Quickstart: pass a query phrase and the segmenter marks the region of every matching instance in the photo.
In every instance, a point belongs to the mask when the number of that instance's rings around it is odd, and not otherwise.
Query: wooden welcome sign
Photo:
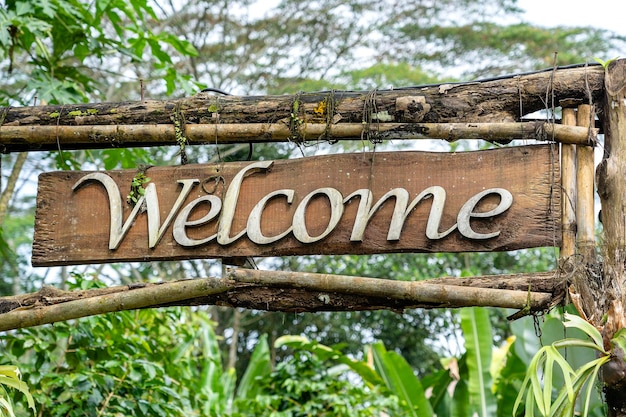
[[[145,193],[134,207],[125,200],[136,171],[83,172],[75,171],[40,174],[32,261],[34,266],[244,256],[272,256],[318,254],[364,254],[402,252],[446,252],[491,251],[558,245],[560,241],[560,201],[557,149],[547,145],[458,153],[405,152],[340,154],[290,160],[244,162],[149,168],[145,174],[151,181],[145,185]]]

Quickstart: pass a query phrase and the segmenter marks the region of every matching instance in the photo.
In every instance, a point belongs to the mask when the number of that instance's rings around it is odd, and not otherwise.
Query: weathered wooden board
[[[34,266],[244,256],[274,256],[316,254],[362,254],[404,252],[439,252],[500,251],[531,247],[559,245],[560,239],[560,207],[558,150],[554,146],[542,145],[459,153],[434,153],[412,152],[340,154],[290,160],[246,162],[149,168],[146,175],[151,179],[146,192],[147,212],[136,214],[126,200],[135,171],[83,172],[73,171],[40,174],[32,261]]]

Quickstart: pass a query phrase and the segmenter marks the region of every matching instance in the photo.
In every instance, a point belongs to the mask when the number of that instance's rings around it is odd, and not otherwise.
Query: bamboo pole
[[[219,305],[273,311],[287,311],[312,312],[319,311],[388,309],[454,307],[474,305],[520,308],[524,314],[548,308],[560,301],[561,295],[555,293],[555,271],[539,273],[481,276],[469,278],[444,277],[421,282],[403,282],[393,280],[319,274],[293,273],[239,269],[229,269],[226,278],[206,278],[158,283],[144,283],[86,290],[65,291],[46,286],[36,293],[0,297],[0,332],[117,311],[168,306]]]
[[[48,306],[18,308],[0,315],[0,331],[29,327],[111,312],[149,307],[161,304],[171,303],[195,297],[200,297],[225,292],[233,287],[227,281],[216,278],[179,281],[133,289],[130,291],[118,292],[87,298],[82,298]]]
[[[561,194],[562,218],[561,222],[562,226],[562,239],[560,251],[560,255],[561,259],[567,258],[575,254],[576,246],[576,201],[577,197],[576,186],[576,146],[572,144],[562,144],[561,149]],[[576,112],[574,108],[563,108],[562,123],[567,126],[576,125]]]
[[[556,140],[557,142],[583,145],[594,145],[599,129],[591,129],[540,122],[523,122],[519,123],[373,123],[368,127],[362,123],[344,123],[328,125],[324,123],[302,123],[293,132],[287,123],[187,124],[177,133],[177,128],[172,124],[114,125],[79,125],[75,126],[35,125],[22,126],[6,125],[0,126],[0,151],[7,152],[33,150],[64,150],[94,148],[176,145],[185,138],[188,144],[214,144],[329,140],[353,140],[368,137],[384,140],[439,139],[450,141],[461,139],[482,139],[494,141],[509,141],[515,139]]]
[[[594,149],[591,147],[577,147],[577,200],[576,207],[577,229],[577,247],[578,253],[582,255],[583,261],[588,264],[595,263],[595,223],[594,219],[595,215],[594,210]],[[593,118],[593,108],[589,105],[579,105],[577,113],[577,125],[586,128],[592,128]]]
[[[426,281],[401,281],[339,275],[284,271],[266,271],[228,268],[226,277],[237,282],[276,287],[285,287],[300,288],[311,291],[348,293],[354,295],[372,296],[382,298],[390,298],[403,300],[418,304],[423,303],[433,303],[443,307],[459,307],[476,306],[497,307],[534,310],[545,308],[549,305],[553,294],[523,291],[492,289],[432,284]]]

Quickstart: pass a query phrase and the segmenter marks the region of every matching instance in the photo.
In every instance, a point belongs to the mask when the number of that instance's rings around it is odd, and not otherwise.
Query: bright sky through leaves
[[[584,0],[553,1],[537,0],[518,0],[519,7],[525,11],[524,19],[532,23],[547,27],[556,26],[589,26],[600,29],[605,29],[613,31],[621,35],[626,36],[626,27],[623,22],[622,5],[614,0],[596,0],[592,2]]]

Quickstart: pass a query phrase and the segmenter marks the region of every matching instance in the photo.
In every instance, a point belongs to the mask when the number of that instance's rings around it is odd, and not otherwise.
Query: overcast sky
[[[624,22],[623,5],[622,1],[610,0],[595,0],[591,1],[585,0],[518,0],[519,7],[526,11],[526,18],[529,22],[548,27],[553,26],[565,25],[576,26],[589,26],[611,30],[622,35],[626,35],[626,26]]]

